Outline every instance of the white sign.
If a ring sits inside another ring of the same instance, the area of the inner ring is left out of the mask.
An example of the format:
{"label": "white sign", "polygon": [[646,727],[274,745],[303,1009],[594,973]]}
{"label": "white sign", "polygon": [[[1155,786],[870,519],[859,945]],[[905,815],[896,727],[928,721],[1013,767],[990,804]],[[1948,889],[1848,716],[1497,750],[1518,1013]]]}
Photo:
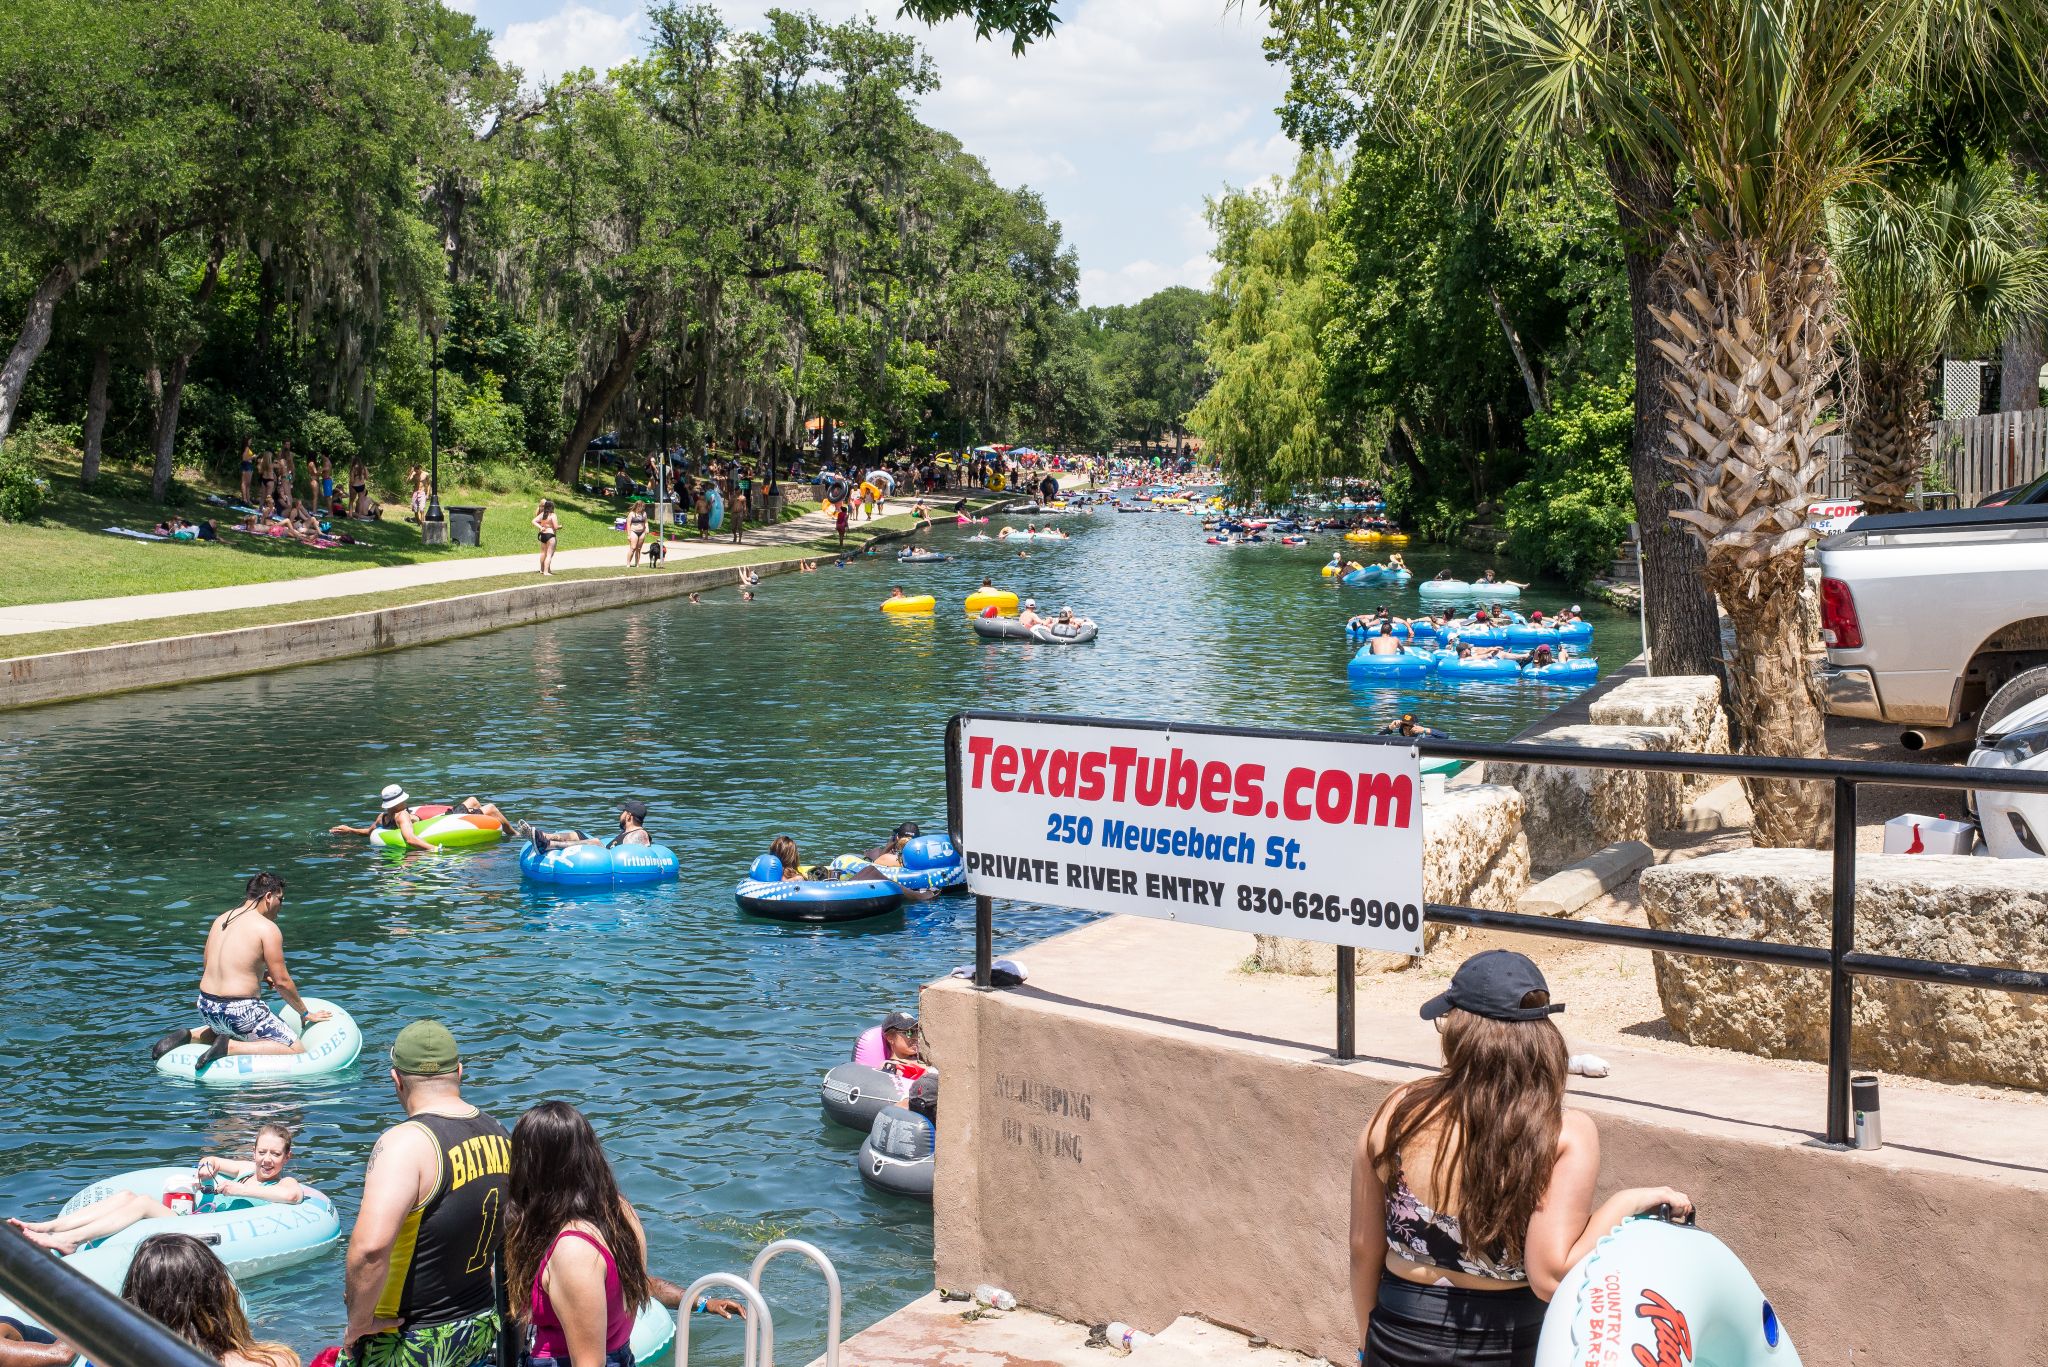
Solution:
{"label": "white sign", "polygon": [[969,718],[962,722],[958,763],[967,884],[974,893],[1115,913],[1128,913],[1412,955],[1421,953],[1423,892],[1420,763],[1413,749],[1404,746],[1283,739],[1257,734],[1189,733]]}
{"label": "white sign", "polygon": [[1851,524],[1863,514],[1863,504],[1859,499],[1811,503],[1807,511],[1807,527],[1823,537],[1848,529]]}

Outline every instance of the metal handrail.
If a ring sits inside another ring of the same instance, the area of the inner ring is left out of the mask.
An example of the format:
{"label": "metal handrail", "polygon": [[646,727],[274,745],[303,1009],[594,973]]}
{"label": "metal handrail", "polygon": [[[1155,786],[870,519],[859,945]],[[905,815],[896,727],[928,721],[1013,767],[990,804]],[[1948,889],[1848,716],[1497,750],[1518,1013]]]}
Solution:
{"label": "metal handrail", "polygon": [[[1426,757],[1552,767],[1599,768],[1831,783],[1833,790],[1830,944],[1823,947],[1583,922],[1442,904],[1425,905],[1425,922],[1816,970],[1830,974],[1826,1138],[1832,1145],[1849,1143],[1853,980],[1865,976],[1983,989],[2048,995],[2048,972],[1864,953],[1854,949],[1856,787],[1865,784],[1973,791],[1986,789],[2048,793],[2048,773],[1960,766],[1944,768],[1903,763],[1624,750],[1527,742],[1483,742],[1374,736],[1305,729],[1259,728],[975,710],[954,714],[946,729],[949,832],[961,842],[961,780],[958,739],[966,720],[1073,725],[1152,733],[1218,735],[1350,745],[1395,745]],[[1356,949],[1339,944],[1337,954],[1335,1057],[1356,1058]],[[974,984],[985,989],[991,985],[993,958],[992,899],[977,895]]]}
{"label": "metal handrail", "polygon": [[100,1367],[218,1367],[212,1359],[147,1315],[34,1244],[11,1228],[0,1229],[0,1287],[27,1317],[63,1339]]}
{"label": "metal handrail", "polygon": [[748,1272],[748,1280],[757,1290],[761,1290],[765,1269],[774,1258],[785,1253],[796,1253],[810,1260],[823,1274],[828,1294],[828,1323],[824,1367],[837,1367],[839,1355],[843,1304],[842,1286],[836,1267],[824,1252],[807,1241],[786,1238],[772,1242],[758,1253]]}
{"label": "metal handrail", "polygon": [[674,1367],[687,1367],[689,1356],[690,1323],[699,1298],[713,1286],[736,1291],[748,1305],[742,1361],[743,1367],[773,1367],[774,1337],[772,1315],[761,1292],[745,1278],[733,1273],[713,1272],[701,1276],[686,1289],[678,1311]]}

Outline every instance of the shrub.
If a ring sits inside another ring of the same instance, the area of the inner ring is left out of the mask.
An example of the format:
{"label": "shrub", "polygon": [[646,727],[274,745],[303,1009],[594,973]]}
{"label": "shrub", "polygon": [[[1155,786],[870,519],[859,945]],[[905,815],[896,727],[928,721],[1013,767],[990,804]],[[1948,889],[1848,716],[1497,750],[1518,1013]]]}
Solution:
{"label": "shrub", "polygon": [[339,466],[355,458],[357,451],[356,438],[348,423],[334,414],[322,411],[306,413],[299,425],[299,448],[310,455],[324,453]]}
{"label": "shrub", "polygon": [[1588,383],[1562,392],[1547,413],[1532,415],[1524,425],[1533,458],[1532,476],[1509,489],[1503,499],[1509,551],[1516,559],[1573,582],[1585,582],[1608,568],[1634,517],[1633,489],[1629,468],[1629,450],[1633,427],[1633,381],[1627,377],[1619,384]]}
{"label": "shrub", "polygon": [[77,424],[55,424],[38,415],[22,423],[0,446],[0,521],[23,523],[38,518],[50,493],[49,481],[41,474],[41,462],[48,460],[76,460],[80,433]]}

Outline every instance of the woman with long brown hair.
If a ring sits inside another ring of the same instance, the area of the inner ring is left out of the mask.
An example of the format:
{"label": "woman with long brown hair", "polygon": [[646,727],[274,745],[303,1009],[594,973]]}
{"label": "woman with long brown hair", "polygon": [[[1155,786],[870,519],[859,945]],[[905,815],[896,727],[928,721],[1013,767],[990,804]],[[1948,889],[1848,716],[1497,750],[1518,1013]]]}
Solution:
{"label": "woman with long brown hair", "polygon": [[1531,1367],[1548,1299],[1564,1275],[1608,1229],[1628,1216],[1666,1205],[1683,1215],[1690,1198],[1669,1188],[1628,1189],[1593,1208],[1600,1142],[1590,1117],[1563,1106],[1569,1052],[1551,1016],[1560,1011],[1535,963],[1517,952],[1490,949],[1461,964],[1448,989],[1420,1009],[1442,1034],[1444,1061],[1438,1074],[1394,1089],[1359,1138],[1353,1170],[1351,1213],[1351,1285],[1366,1367]]}
{"label": "woman with long brown hair", "polygon": [[630,1337],[635,1317],[654,1292],[647,1269],[645,1235],[638,1217],[620,1191],[599,1140],[586,1118],[567,1102],[550,1101],[527,1110],[513,1130],[508,1180],[505,1259],[515,1319],[530,1334],[529,1367],[631,1367]]}
{"label": "woman with long brown hair", "polygon": [[234,1279],[219,1258],[201,1240],[181,1233],[152,1236],[138,1245],[121,1290],[124,1299],[226,1367],[300,1367],[300,1358],[284,1344],[254,1340]]}

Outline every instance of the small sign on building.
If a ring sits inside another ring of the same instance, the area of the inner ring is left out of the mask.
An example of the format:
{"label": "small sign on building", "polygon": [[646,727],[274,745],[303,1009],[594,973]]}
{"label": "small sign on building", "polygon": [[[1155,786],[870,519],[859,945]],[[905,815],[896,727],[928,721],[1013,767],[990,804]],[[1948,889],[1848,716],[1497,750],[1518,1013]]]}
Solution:
{"label": "small sign on building", "polygon": [[954,760],[967,883],[973,893],[1100,911],[1133,914],[1411,955],[1423,948],[1421,760],[1412,748],[1337,737],[1288,737],[1218,728],[1187,730],[970,715],[959,720]]}

